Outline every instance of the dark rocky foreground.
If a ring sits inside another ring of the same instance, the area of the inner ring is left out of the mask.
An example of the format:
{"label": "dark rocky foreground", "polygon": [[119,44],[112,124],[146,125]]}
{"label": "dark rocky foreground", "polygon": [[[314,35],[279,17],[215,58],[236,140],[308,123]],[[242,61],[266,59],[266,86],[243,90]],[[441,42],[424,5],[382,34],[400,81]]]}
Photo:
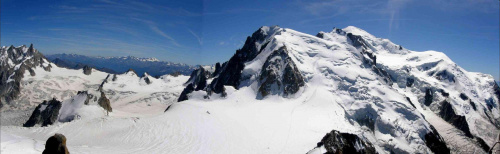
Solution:
{"label": "dark rocky foreground", "polygon": [[66,138],[64,135],[56,133],[56,134],[50,137],[46,142],[44,152],[43,150],[42,154],[69,154],[69,152],[66,146]]}
{"label": "dark rocky foreground", "polygon": [[373,154],[377,153],[373,145],[369,142],[363,139],[362,139],[356,135],[347,133],[342,133],[338,131],[334,130],[331,131],[331,132],[325,135],[321,141],[321,142],[317,143],[317,148],[323,147],[327,150],[326,154],[352,154],[356,153],[365,154]]}

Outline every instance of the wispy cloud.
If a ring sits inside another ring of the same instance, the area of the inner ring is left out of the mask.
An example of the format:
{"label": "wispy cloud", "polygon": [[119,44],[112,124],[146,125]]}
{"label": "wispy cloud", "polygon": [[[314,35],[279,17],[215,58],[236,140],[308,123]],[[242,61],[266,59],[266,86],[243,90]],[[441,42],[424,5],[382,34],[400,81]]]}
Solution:
{"label": "wispy cloud", "polygon": [[132,18],[130,19],[135,20],[143,23],[147,26],[154,32],[159,35],[171,41],[171,43],[175,45],[176,46],[181,47],[181,46],[174,38],[167,34],[159,28],[155,22],[150,20],[136,18]]}
{"label": "wispy cloud", "polygon": [[400,10],[404,8],[411,0],[389,0],[387,4],[387,10],[390,11],[389,31],[389,35],[390,37],[393,28],[394,20],[398,15],[399,17]]}
{"label": "wispy cloud", "polygon": [[194,32],[190,29],[188,29],[188,33],[189,32],[197,39],[199,44],[202,45],[203,45],[203,42],[202,37],[199,36]]}
{"label": "wispy cloud", "polygon": [[344,15],[356,13],[380,13],[385,9],[381,9],[385,3],[383,1],[379,1],[373,2],[375,1],[359,0],[328,0],[326,1],[313,1],[315,2],[307,1],[305,2],[301,1],[297,1],[295,5],[301,6],[305,11],[313,16],[312,18],[308,18],[299,22],[302,24],[310,23],[311,22],[332,19],[339,16]]}

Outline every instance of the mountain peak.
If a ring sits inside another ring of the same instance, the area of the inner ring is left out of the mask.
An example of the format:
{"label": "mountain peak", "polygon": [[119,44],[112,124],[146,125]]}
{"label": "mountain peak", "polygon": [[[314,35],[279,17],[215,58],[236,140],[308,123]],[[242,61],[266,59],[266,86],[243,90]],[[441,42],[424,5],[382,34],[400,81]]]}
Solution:
{"label": "mountain peak", "polygon": [[365,37],[375,38],[375,36],[374,36],[362,29],[354,26],[348,26],[345,28],[341,30],[345,31],[347,33],[352,33],[353,35],[357,35]]}

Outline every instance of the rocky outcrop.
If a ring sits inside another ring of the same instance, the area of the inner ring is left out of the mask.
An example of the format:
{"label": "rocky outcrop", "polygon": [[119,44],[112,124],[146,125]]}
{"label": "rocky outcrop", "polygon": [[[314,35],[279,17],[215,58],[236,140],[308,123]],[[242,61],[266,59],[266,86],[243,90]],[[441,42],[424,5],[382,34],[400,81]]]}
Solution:
{"label": "rocky outcrop", "polygon": [[350,39],[353,46],[361,49],[361,53],[363,56],[363,61],[366,65],[366,67],[371,67],[372,70],[378,75],[382,77],[383,77],[383,79],[388,85],[392,85],[393,81],[392,77],[391,76],[386,70],[381,67],[377,65],[377,56],[370,50],[370,46],[369,45],[361,36],[352,34],[353,33],[347,33],[346,36]]}
{"label": "rocky outcrop", "polygon": [[433,91],[432,93],[431,89],[426,89],[425,95],[424,98],[424,103],[427,107],[428,106],[433,102]]}
{"label": "rocky outcrop", "polygon": [[210,72],[206,71],[205,70],[204,68],[200,66],[200,67],[192,72],[190,77],[186,83],[183,84],[186,85],[187,85],[183,91],[181,93],[180,97],[178,98],[178,102],[185,101],[183,100],[188,100],[188,94],[194,91],[204,90],[207,86],[207,75],[210,75]]}
{"label": "rocky outcrop", "polygon": [[114,74],[113,75],[112,81],[116,81],[117,80],[117,76],[118,75]]}
{"label": "rocky outcrop", "polygon": [[57,121],[60,108],[62,107],[62,103],[54,98],[55,99],[53,99],[49,101],[45,101],[37,106],[30,117],[27,122],[23,124],[23,127],[32,127],[38,124],[42,125],[40,126],[45,126],[50,125]]}
{"label": "rocky outcrop", "polygon": [[[231,86],[237,89],[239,88],[242,71],[244,68],[244,63],[254,59],[266,46],[267,44],[266,42],[259,50],[256,45],[257,42],[262,43],[269,34],[264,28],[260,28],[260,29],[253,33],[251,37],[247,37],[245,43],[241,49],[237,50],[235,54],[223,65],[220,73],[218,77],[213,80],[210,86],[213,92],[218,93],[223,93],[224,85]],[[280,27],[270,27],[272,29],[276,29]]]}
{"label": "rocky outcrop", "polygon": [[469,99],[469,97],[463,93],[462,93],[459,95],[462,100],[464,100],[464,101]]}
{"label": "rocky outcrop", "polygon": [[92,72],[92,67],[90,67],[87,65],[86,64],[83,68],[83,73],[86,75],[90,75]]}
{"label": "rocky outcrop", "polygon": [[498,100],[500,100],[500,88],[497,83],[498,82],[494,82],[493,85],[493,87],[494,93]]}
{"label": "rocky outcrop", "polygon": [[326,153],[337,154],[364,153],[362,154],[373,154],[377,153],[373,145],[369,142],[363,139],[362,139],[356,135],[347,133],[341,133],[335,130],[332,130],[331,132],[325,135],[321,141],[321,142],[317,143],[317,147],[315,148],[319,148],[323,146],[327,151]]}
{"label": "rocky outcrop", "polygon": [[190,77],[186,83],[183,84],[186,85],[192,84],[196,91],[201,90],[203,90],[207,85],[207,81],[206,81],[210,73],[211,72],[206,71],[203,67],[200,66],[199,68],[195,70],[191,73]]}
{"label": "rocky outcrop", "polygon": [[43,150],[42,154],[69,154],[69,152],[66,146],[66,138],[64,135],[56,133],[56,134],[48,138],[48,139],[46,142],[44,152]]}
{"label": "rocky outcrop", "polygon": [[150,77],[144,77],[144,79],[146,83],[147,85],[148,83],[148,85],[152,83],[150,79],[148,78]]}
{"label": "rocky outcrop", "polygon": [[106,111],[111,112],[112,112],[112,107],[111,107],[109,99],[107,98],[106,97],[104,92],[101,92],[101,95],[99,99],[98,100],[98,105],[105,109]]}
{"label": "rocky outcrop", "polygon": [[188,84],[184,90],[182,91],[178,100],[178,102],[179,102],[183,101],[188,100],[188,94],[194,91],[195,89],[193,85],[194,84]]}
{"label": "rocky outcrop", "polygon": [[[99,86],[98,91],[101,92],[103,91],[103,87],[106,82],[107,84],[108,79],[110,78],[111,74],[108,74],[101,84]],[[115,73],[114,76],[115,77],[116,77]]]}
{"label": "rocky outcrop", "polygon": [[446,146],[446,144],[444,140],[440,135],[436,129],[431,125],[430,128],[431,128],[430,132],[427,133],[424,138],[425,138],[425,143],[428,148],[433,152],[437,154],[448,154],[450,153],[450,149]]}
{"label": "rocky outcrop", "polygon": [[415,79],[413,78],[407,78],[406,86],[408,87],[412,87],[414,83]]}
{"label": "rocky outcrop", "polygon": [[264,97],[270,94],[274,95],[277,94],[285,96],[296,93],[305,83],[303,78],[292,59],[289,57],[288,52],[285,46],[284,46],[273,52],[269,57],[268,57],[261,70],[261,74],[259,80],[260,86],[258,90],[258,97]]}
{"label": "rocky outcrop", "polygon": [[445,101],[442,102],[441,105],[440,111],[438,115],[444,119],[446,121],[451,124],[458,129],[464,132],[465,136],[473,138],[471,137],[473,137],[471,133],[466,119],[465,116],[457,115],[454,110],[451,104],[445,100]]}
{"label": "rocky outcrop", "polygon": [[219,75],[221,71],[222,68],[220,63],[218,61],[215,65],[215,69],[212,75],[212,77],[215,77]]}
{"label": "rocky outcrop", "polygon": [[2,47],[0,51],[0,56],[3,58],[0,58],[0,99],[4,103],[11,105],[15,99],[17,99],[20,93],[21,88],[20,83],[26,71],[30,71],[29,72],[32,77],[36,75],[34,71],[36,67],[42,67],[46,71],[50,71],[52,66],[48,62],[45,58],[38,50],[34,49],[32,44],[28,47],[24,46],[16,47],[12,46],[8,47]]}

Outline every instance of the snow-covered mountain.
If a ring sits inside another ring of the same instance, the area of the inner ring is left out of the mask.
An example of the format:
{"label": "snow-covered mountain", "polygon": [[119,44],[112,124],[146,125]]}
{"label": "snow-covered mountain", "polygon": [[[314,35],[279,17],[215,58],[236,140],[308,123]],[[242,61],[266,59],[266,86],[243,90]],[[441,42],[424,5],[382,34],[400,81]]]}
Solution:
{"label": "snow-covered mountain", "polygon": [[96,57],[73,54],[55,54],[51,55],[46,55],[47,59],[56,64],[69,68],[74,68],[79,69],[85,65],[91,66],[110,73],[114,73],[116,72],[121,73],[125,72],[129,69],[133,69],[141,75],[146,72],[153,76],[159,76],[178,72],[185,75],[189,75],[196,67],[185,64],[180,63],[176,63],[165,61],[161,61],[153,57],[149,58],[140,58],[131,56],[117,57]]}
{"label": "snow-covered mountain", "polygon": [[[73,102],[67,107],[62,106],[58,114],[80,117],[70,121],[59,121],[45,127],[21,128],[17,126],[1,126],[1,152],[38,153],[42,151],[44,141],[55,133],[66,135],[68,150],[73,153],[324,153],[328,152],[337,153],[485,153],[497,139],[500,126],[499,102],[500,89],[491,75],[466,71],[451,60],[445,54],[435,51],[411,51],[386,39],[378,38],[358,28],[352,26],[312,35],[276,26],[269,27],[263,26],[248,37],[244,45],[227,62],[213,66],[198,67],[189,76],[163,76],[156,78],[130,70],[122,74],[108,74],[92,69],[90,75],[85,75],[84,70],[72,70],[52,66],[51,72],[47,72],[40,66],[35,69],[37,75],[28,79],[39,85],[21,89],[41,88],[45,91],[53,90],[64,103]],[[107,117],[102,109],[90,104],[91,110],[80,109],[83,96],[74,95],[76,90],[97,96],[101,91],[109,100],[113,109]],[[26,91],[26,96],[40,96],[38,90]],[[76,87],[71,94],[63,95],[66,87]],[[87,112],[98,112],[97,116],[86,115]],[[37,101],[52,100],[49,96],[41,95],[46,97]],[[67,81],[67,86],[59,86],[61,81]],[[44,85],[43,81],[54,84]]]}
{"label": "snow-covered mountain", "polygon": [[304,109],[327,104],[332,105],[323,112],[338,113],[324,122],[337,125],[331,129],[345,133],[354,134],[373,145],[378,152],[388,152],[428,153],[441,151],[444,147],[435,147],[433,142],[440,141],[439,137],[432,139],[428,136],[443,136],[444,140],[452,152],[477,151],[486,151],[496,141],[500,127],[498,107],[500,90],[491,75],[466,71],[457,65],[444,54],[436,51],[427,51],[421,52],[411,51],[393,43],[386,39],[378,38],[358,28],[352,26],[342,29],[335,29],[331,32],[321,32],[314,36],[275,26],[271,27],[262,27],[246,40],[245,45],[227,62],[219,76],[212,81],[203,91],[194,91],[187,100],[196,101],[219,101],[218,97],[210,97],[214,100],[205,100],[203,96],[213,92],[226,95],[225,89],[237,89],[225,98],[220,98],[220,102],[249,100],[265,103],[292,103],[298,101]]}

